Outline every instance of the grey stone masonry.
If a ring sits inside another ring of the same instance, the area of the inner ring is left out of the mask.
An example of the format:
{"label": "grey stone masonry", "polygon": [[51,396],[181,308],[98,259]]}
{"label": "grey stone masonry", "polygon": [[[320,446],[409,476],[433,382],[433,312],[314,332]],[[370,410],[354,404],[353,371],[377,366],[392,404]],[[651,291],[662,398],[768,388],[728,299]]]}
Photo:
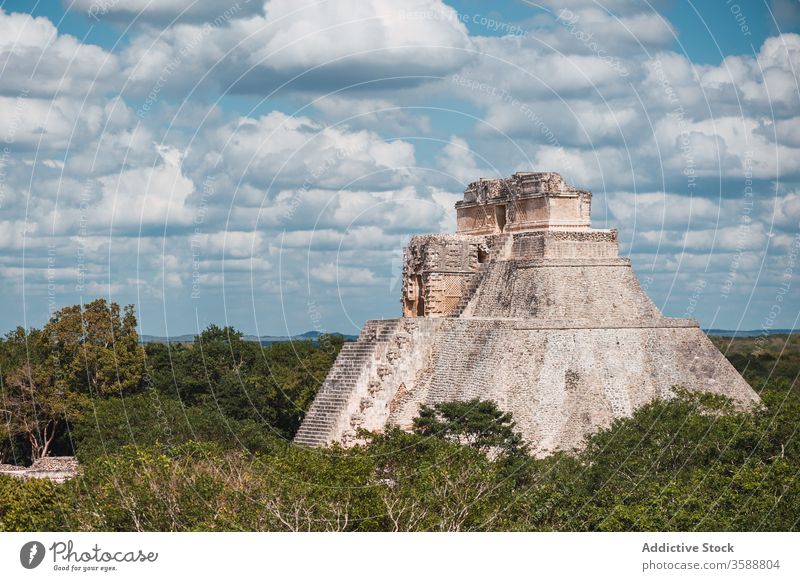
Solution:
{"label": "grey stone masonry", "polygon": [[78,472],[79,465],[77,459],[71,456],[49,456],[34,461],[32,465],[28,467],[4,464],[0,464],[0,474],[22,479],[29,479],[34,478],[50,480],[57,483],[62,483],[76,476]]}
{"label": "grey stone masonry", "polygon": [[616,230],[591,230],[587,214],[592,194],[567,185],[558,173],[519,173],[506,180],[481,180],[470,185],[459,203],[459,233],[413,237],[404,256],[403,319],[368,321],[356,343],[346,344],[305,418],[295,440],[299,445],[322,446],[336,441],[348,446],[359,442],[359,429],[380,433],[390,425],[409,430],[421,406],[450,400],[489,399],[513,414],[519,430],[537,456],[581,446],[587,436],[653,400],[674,397],[673,386],[725,395],[743,409],[758,403],[759,397],[701,331],[695,320],[664,317],[642,289],[627,258],[619,258]]}
{"label": "grey stone masonry", "polygon": [[464,317],[488,317],[534,319],[566,319],[594,321],[599,324],[605,321],[626,321],[664,318],[640,287],[627,258],[589,260],[554,260],[504,261],[491,264],[482,283],[463,313]]}

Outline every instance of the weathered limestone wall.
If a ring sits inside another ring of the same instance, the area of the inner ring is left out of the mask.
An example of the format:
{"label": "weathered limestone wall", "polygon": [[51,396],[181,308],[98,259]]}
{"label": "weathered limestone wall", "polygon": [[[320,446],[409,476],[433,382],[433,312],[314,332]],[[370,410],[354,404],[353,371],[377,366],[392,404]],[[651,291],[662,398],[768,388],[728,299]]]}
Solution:
{"label": "weathered limestone wall", "polygon": [[549,227],[553,228],[564,227],[581,227],[590,228],[590,219],[589,208],[587,204],[588,196],[582,193],[572,197],[559,197],[550,199],[550,222]]}
{"label": "weathered limestone wall", "polygon": [[609,425],[616,418],[628,416],[636,409],[655,399],[671,397],[670,387],[679,384],[691,390],[701,390],[730,396],[743,407],[758,401],[758,397],[697,326],[608,328],[562,328],[520,329],[512,322],[448,319],[441,322],[429,360],[414,385],[404,384],[403,401],[396,402],[389,418],[391,424],[409,428],[421,404],[477,398],[494,400],[502,410],[511,411],[522,434],[538,455],[579,446],[587,435]]}
{"label": "weathered limestone wall", "polygon": [[495,401],[501,409],[512,412],[519,430],[538,455],[579,447],[587,435],[610,425],[615,418],[624,417],[656,398],[672,398],[671,385],[730,396],[743,408],[757,402],[759,398],[692,320],[667,319],[637,326],[581,327],[573,322],[524,321],[414,318],[379,322],[384,325],[395,322],[393,335],[376,351],[366,373],[352,385],[347,406],[339,411],[335,425],[317,445],[337,441],[349,446],[357,442],[356,429],[380,432],[393,425],[409,430],[421,405],[454,400],[487,399]]}
{"label": "weathered limestone wall", "polygon": [[495,262],[488,266],[487,274],[463,313],[462,317],[503,318],[524,318],[594,322],[598,325],[608,321],[662,320],[663,316],[641,289],[627,258],[597,260],[555,260],[545,259]]}
{"label": "weathered limestone wall", "polygon": [[507,179],[484,179],[471,183],[465,192],[464,200],[456,204],[458,232],[463,234],[484,235],[505,232],[517,232],[535,229],[586,229],[590,228],[591,193],[571,187],[557,173],[543,172],[539,173],[518,173]]}
{"label": "weathered limestone wall", "polygon": [[451,235],[419,236],[412,238],[404,253],[403,291],[403,317],[425,316],[429,317],[452,316],[474,289],[475,276],[484,262],[496,257],[498,250],[508,240],[503,236],[483,236]]}
{"label": "weathered limestone wall", "polygon": [[589,197],[581,194],[559,197],[549,197],[541,196],[529,198],[521,198],[508,203],[506,232],[526,231],[533,229],[587,229],[590,225],[590,206]]}
{"label": "weathered limestone wall", "polygon": [[33,478],[46,479],[59,483],[62,483],[77,476],[79,464],[73,456],[57,456],[55,457],[47,457],[35,460],[30,467],[26,467],[4,464],[0,464],[0,474],[22,479],[29,479]]}
{"label": "weathered limestone wall", "polygon": [[335,433],[332,434],[332,440],[350,444],[358,442],[357,430],[362,429],[372,432],[381,432],[386,428],[390,415],[408,398],[408,392],[418,384],[422,375],[429,369],[435,345],[429,338],[436,335],[443,319],[414,318],[399,320],[394,334],[386,344],[376,352],[375,361],[366,374],[353,388],[352,396],[349,401],[347,410],[342,416]]}
{"label": "weathered limestone wall", "polygon": [[462,206],[457,213],[457,226],[459,234],[486,235],[504,232],[518,232],[536,229],[588,229],[590,225],[590,198],[581,194],[555,198],[541,196],[508,200],[500,200],[484,205]]}
{"label": "weathered limestone wall", "polygon": [[490,204],[502,200],[509,200],[523,197],[547,195],[569,195],[586,194],[591,196],[590,192],[577,189],[567,184],[561,175],[555,172],[517,172],[509,178],[489,179],[482,178],[469,184],[465,190],[463,200],[456,203],[456,209],[469,205],[480,204]]}
{"label": "weathered limestone wall", "polygon": [[506,209],[499,212],[492,206],[488,206],[476,205],[459,209],[457,216],[457,229],[460,234],[473,235],[487,235],[500,233],[500,227],[498,223],[498,215],[505,215]]}
{"label": "weathered limestone wall", "polygon": [[512,259],[519,260],[546,258],[568,259],[605,258],[618,258],[618,252],[617,231],[612,230],[563,231],[557,230],[540,231],[514,234]]}

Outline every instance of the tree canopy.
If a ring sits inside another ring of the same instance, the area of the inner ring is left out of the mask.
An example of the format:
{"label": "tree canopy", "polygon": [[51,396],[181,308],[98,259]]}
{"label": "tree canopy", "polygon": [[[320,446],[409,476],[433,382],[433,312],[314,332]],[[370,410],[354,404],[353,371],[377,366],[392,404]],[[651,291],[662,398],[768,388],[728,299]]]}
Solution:
{"label": "tree canopy", "polygon": [[362,434],[363,444],[349,448],[303,449],[289,443],[342,345],[341,337],[266,345],[247,340],[234,328],[207,327],[192,344],[140,344],[133,309],[98,301],[57,311],[43,329],[15,329],[0,340],[0,461],[24,464],[48,454],[77,454],[81,462],[80,476],[62,485],[0,476],[0,530],[150,530],[411,531],[516,530],[573,531],[798,530],[800,521],[800,394],[796,383],[800,367],[800,337],[715,340],[761,395],[763,407],[741,411],[723,398],[676,389],[672,399],[653,402],[588,438],[580,448],[541,458],[531,457],[510,416],[491,401],[444,402],[422,407],[410,434],[398,429]]}

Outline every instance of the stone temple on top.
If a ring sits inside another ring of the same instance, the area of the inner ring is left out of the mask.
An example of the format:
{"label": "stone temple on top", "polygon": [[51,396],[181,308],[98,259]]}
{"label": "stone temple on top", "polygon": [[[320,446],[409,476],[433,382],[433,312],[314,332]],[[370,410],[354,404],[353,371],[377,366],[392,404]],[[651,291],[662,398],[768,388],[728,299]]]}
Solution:
{"label": "stone temple on top", "polygon": [[616,230],[591,229],[591,193],[568,185],[559,174],[550,172],[519,172],[507,179],[482,179],[467,186],[463,200],[456,203],[457,233],[414,236],[405,250],[402,292],[402,318],[367,321],[357,341],[345,344],[294,439],[299,445],[322,446],[336,441],[348,446],[358,442],[358,429],[381,432],[391,425],[409,429],[421,405],[454,400],[489,399],[513,414],[518,429],[537,455],[581,446],[586,436],[656,399],[672,397],[674,385],[728,396],[742,408],[758,401],[757,395],[691,319],[666,318],[639,285],[628,258],[620,258]]}

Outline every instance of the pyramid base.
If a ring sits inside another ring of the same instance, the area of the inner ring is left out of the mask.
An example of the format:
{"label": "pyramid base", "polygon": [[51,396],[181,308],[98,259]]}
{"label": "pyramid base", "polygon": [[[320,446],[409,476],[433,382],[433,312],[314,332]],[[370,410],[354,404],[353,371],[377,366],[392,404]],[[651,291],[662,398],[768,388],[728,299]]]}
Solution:
{"label": "pyramid base", "polygon": [[295,441],[307,445],[325,445],[336,441],[348,446],[358,442],[357,429],[380,432],[393,425],[409,430],[421,404],[478,398],[495,401],[500,409],[511,412],[519,430],[537,456],[581,446],[587,435],[609,426],[614,419],[631,415],[636,409],[655,400],[673,397],[672,386],[727,396],[744,409],[760,399],[693,321],[660,317],[649,322],[622,322],[600,328],[587,322],[512,319],[412,318],[368,322],[358,341],[342,352],[299,431]]}

